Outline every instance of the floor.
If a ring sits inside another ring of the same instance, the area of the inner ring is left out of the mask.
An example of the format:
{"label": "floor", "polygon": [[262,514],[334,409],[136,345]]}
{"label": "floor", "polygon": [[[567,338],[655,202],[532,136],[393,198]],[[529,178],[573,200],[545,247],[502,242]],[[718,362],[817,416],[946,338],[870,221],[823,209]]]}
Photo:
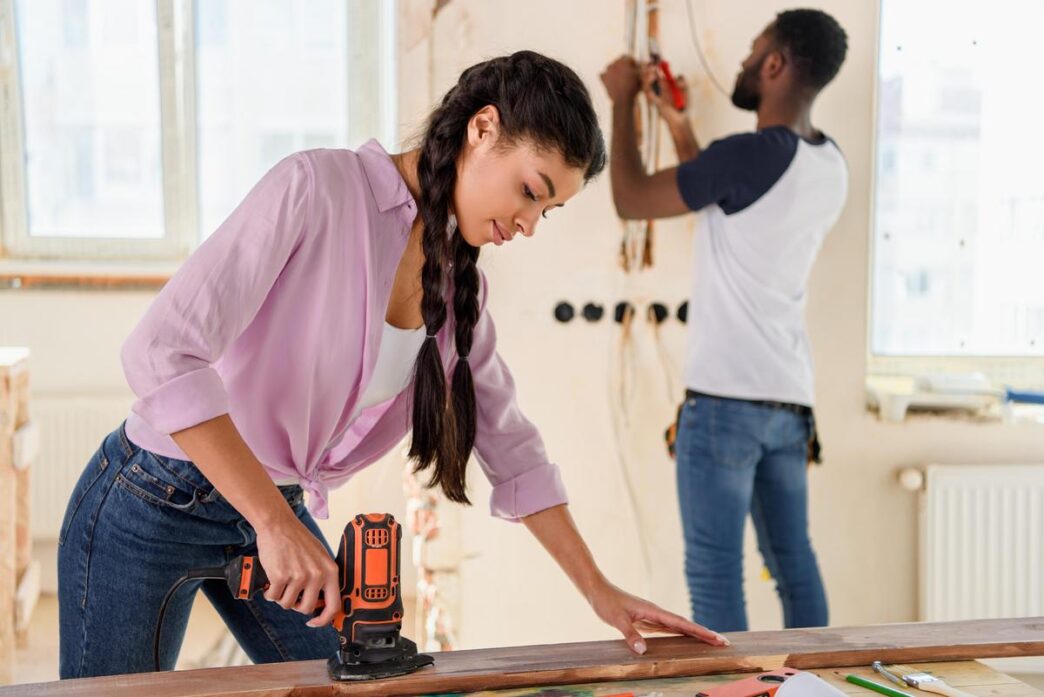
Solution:
{"label": "floor", "polygon": [[[42,597],[33,615],[28,648],[17,651],[14,675],[16,684],[53,681],[58,679],[58,619],[57,600],[53,595]],[[220,618],[207,601],[200,595],[193,609],[177,669],[195,668],[204,655],[212,652],[224,633],[224,626]],[[1034,687],[1044,690],[1044,658],[998,659],[984,662],[997,670],[1008,674]],[[412,608],[405,608],[409,615]]]}

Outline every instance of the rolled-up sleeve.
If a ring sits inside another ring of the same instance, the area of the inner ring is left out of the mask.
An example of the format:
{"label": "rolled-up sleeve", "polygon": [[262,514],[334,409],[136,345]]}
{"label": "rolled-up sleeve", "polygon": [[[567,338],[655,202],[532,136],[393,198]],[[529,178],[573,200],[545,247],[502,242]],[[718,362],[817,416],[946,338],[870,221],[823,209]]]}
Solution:
{"label": "rolled-up sleeve", "polygon": [[259,181],[224,223],[195,251],[159,293],[122,347],[121,360],[129,385],[138,398],[132,409],[155,431],[169,435],[229,412],[228,394],[213,364],[254,319],[277,278],[304,237],[313,173],[306,156],[297,153],[278,163]]}
{"label": "rolled-up sleeve", "polygon": [[490,505],[492,515],[517,522],[522,517],[568,502],[558,467],[548,460],[544,444],[537,429],[522,413],[517,404],[514,381],[506,365],[496,350],[496,331],[487,306],[488,289],[485,276],[481,275],[483,301],[479,318],[474,331],[472,349],[469,359],[474,379],[477,409],[475,454],[482,469],[493,486]]}

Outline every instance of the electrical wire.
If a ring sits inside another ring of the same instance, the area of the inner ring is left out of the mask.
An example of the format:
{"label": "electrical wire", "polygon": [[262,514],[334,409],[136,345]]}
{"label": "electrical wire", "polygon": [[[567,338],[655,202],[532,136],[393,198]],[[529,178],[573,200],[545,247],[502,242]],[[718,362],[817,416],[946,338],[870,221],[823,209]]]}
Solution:
{"label": "electrical wire", "polygon": [[687,12],[690,32],[693,43],[702,66],[705,73],[715,87],[722,95],[731,100],[731,96],[728,90],[725,89],[716,77],[710,67],[709,62],[705,54],[698,36],[692,4],[692,0],[685,0],[685,4]]}
{"label": "electrical wire", "polygon": [[664,376],[666,389],[665,394],[668,402],[672,407],[676,405],[678,400],[675,396],[675,386],[680,384],[680,380],[674,368],[673,363],[668,353],[662,333],[662,326],[654,322],[652,328],[656,348],[658,357]]}
{"label": "electrical wire", "polygon": [[[615,444],[616,459],[626,497],[628,509],[639,544],[647,584],[652,577],[652,561],[640,514],[636,487],[631,477],[626,452],[626,440],[623,433],[628,426],[626,396],[626,354],[629,348],[630,339],[625,342],[623,334],[619,342],[610,340],[608,365],[610,374],[607,384],[609,394],[608,405],[610,412],[610,418]],[[619,352],[620,366],[616,367],[617,351]],[[621,382],[618,386],[614,376]]]}

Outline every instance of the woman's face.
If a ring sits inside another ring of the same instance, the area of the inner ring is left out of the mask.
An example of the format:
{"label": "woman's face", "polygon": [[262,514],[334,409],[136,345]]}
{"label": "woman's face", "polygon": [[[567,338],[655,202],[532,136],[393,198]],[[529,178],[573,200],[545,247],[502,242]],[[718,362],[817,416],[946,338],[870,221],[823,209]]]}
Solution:
{"label": "woman's face", "polygon": [[469,122],[467,139],[457,166],[457,182],[454,194],[453,208],[457,218],[459,232],[470,245],[477,247],[490,243],[500,246],[519,234],[529,237],[533,235],[542,216],[552,214],[583,187],[583,170],[567,165],[560,153],[544,151],[525,140],[505,145],[501,137],[499,114],[495,107],[487,106],[475,114]]}

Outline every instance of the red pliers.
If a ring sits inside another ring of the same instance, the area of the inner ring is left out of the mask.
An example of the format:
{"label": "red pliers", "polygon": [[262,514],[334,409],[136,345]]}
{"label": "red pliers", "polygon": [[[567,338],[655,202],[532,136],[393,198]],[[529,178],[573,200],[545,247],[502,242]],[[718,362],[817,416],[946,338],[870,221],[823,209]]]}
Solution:
{"label": "red pliers", "polygon": [[[671,95],[674,107],[679,111],[683,111],[686,106],[685,96],[672,73],[667,62],[663,59],[659,49],[658,41],[654,38],[650,38],[649,43],[650,59],[658,68],[662,73]],[[660,95],[661,91],[658,80],[652,83],[652,88],[655,94]]]}

